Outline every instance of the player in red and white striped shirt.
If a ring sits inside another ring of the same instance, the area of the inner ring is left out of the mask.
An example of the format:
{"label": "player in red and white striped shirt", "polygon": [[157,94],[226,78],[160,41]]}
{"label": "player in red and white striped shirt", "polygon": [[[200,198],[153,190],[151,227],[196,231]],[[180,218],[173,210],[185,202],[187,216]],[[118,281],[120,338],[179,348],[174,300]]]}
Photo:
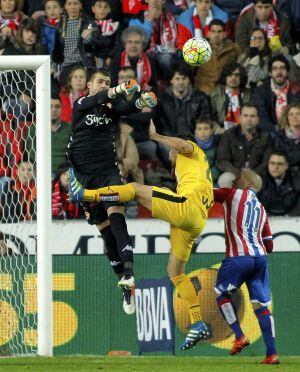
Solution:
{"label": "player in red and white striped shirt", "polygon": [[223,204],[225,216],[224,218],[225,228],[226,256],[232,257],[237,256],[262,256],[266,255],[266,250],[272,241],[272,237],[266,212],[263,206],[258,200],[254,191],[250,189],[224,188],[214,189],[214,193],[215,201]]}
{"label": "player in red and white striped shirt", "polygon": [[266,347],[266,357],[261,363],[266,364],[278,364],[279,362],[275,346],[275,331],[273,318],[268,308],[271,298],[266,256],[267,252],[271,253],[273,249],[272,235],[270,229],[267,215],[263,206],[257,198],[256,193],[262,188],[262,182],[259,175],[248,169],[243,169],[233,183],[232,188],[223,188],[214,190],[215,201],[223,203],[224,212],[226,255],[219,270],[215,286],[218,307],[224,318],[237,337],[229,354],[233,355],[241,352],[244,347],[250,344],[249,340],[244,334],[240,326],[236,311],[230,295],[244,283],[246,283],[251,301],[260,326]]}

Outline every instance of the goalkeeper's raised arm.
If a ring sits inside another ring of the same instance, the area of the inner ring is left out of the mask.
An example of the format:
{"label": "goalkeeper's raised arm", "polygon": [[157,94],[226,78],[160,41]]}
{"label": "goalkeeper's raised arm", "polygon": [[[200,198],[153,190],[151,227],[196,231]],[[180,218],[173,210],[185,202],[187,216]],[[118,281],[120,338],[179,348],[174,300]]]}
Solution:
{"label": "goalkeeper's raised arm", "polygon": [[76,116],[77,111],[80,114],[96,106],[105,105],[109,105],[111,109],[120,115],[124,115],[139,111],[146,107],[154,108],[157,103],[157,98],[153,92],[142,92],[140,95],[140,87],[136,80],[130,79],[127,81],[114,87],[109,88],[110,82],[110,78],[104,70],[93,73],[87,85],[88,89],[88,95],[77,100],[74,106],[76,106],[73,111],[73,117]]}

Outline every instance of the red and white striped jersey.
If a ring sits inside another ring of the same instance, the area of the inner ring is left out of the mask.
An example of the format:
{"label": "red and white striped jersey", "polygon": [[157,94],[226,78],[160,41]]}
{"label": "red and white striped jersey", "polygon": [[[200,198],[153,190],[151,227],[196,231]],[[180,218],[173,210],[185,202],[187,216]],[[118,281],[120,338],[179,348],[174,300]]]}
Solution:
{"label": "red and white striped jersey", "polygon": [[214,195],[215,201],[223,204],[224,212],[225,237],[226,249],[226,256],[232,257],[237,256],[261,256],[266,255],[266,248],[268,248],[268,240],[272,242],[272,237],[267,214],[263,206],[259,201],[255,193],[251,190],[246,190],[229,188],[214,189]]}

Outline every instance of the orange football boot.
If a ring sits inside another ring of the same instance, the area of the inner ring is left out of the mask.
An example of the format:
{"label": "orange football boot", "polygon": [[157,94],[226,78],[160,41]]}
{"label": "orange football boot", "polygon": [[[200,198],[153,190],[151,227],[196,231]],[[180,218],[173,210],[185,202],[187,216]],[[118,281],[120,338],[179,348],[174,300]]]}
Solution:
{"label": "orange football boot", "polygon": [[264,360],[259,363],[261,364],[280,364],[280,362],[278,358],[278,355],[276,354],[271,354],[273,355],[266,356]]}
{"label": "orange football boot", "polygon": [[236,339],[233,343],[232,349],[230,351],[230,355],[234,355],[240,353],[243,349],[245,347],[249,345],[250,343],[249,339],[243,335],[238,339]]}

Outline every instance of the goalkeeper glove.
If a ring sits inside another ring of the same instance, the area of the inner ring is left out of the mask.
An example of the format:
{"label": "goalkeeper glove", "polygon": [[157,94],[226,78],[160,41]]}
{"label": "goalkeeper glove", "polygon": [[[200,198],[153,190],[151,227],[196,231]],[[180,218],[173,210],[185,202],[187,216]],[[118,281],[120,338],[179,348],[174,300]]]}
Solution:
{"label": "goalkeeper glove", "polygon": [[157,102],[157,98],[155,94],[152,92],[143,92],[140,97],[136,102],[136,106],[138,109],[142,109],[148,106],[148,107],[152,108],[156,106]]}
{"label": "goalkeeper glove", "polygon": [[140,87],[138,83],[135,80],[131,79],[113,88],[114,93],[115,95],[120,94],[124,94],[128,95],[137,91],[138,92],[140,91]]}

